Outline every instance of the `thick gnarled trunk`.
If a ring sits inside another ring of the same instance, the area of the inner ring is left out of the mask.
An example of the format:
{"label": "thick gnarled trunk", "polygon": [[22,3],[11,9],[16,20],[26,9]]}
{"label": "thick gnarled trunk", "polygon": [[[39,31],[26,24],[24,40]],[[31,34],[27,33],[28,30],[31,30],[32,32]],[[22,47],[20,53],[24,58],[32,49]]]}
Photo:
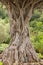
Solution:
{"label": "thick gnarled trunk", "polygon": [[[35,61],[36,62],[40,61],[39,60],[35,51],[31,43],[29,36],[28,22],[29,19],[30,21],[30,17],[28,17],[27,16],[25,21],[23,15],[24,11],[20,10],[20,14],[19,18],[15,19],[13,15],[14,14],[15,16],[14,11],[13,9],[13,14],[11,9],[11,12],[9,8],[9,10],[10,24],[10,30],[11,34],[10,32],[11,36],[11,39],[9,47],[5,49],[5,50],[2,54],[3,56],[2,57],[4,65],[13,65],[13,63],[17,63],[21,62],[21,63],[34,62]],[[29,15],[30,16],[30,14],[33,12],[31,11],[30,10]]]}
{"label": "thick gnarled trunk", "polygon": [[[10,44],[9,47],[5,49],[5,51],[2,53],[2,60],[3,60],[4,65],[13,65],[13,63],[17,63],[17,65],[18,65],[18,63],[22,62],[21,63],[27,63],[27,62],[36,62],[37,61],[38,62],[40,60],[38,59],[37,55],[31,43],[30,38],[29,38],[29,29],[28,29],[28,23],[30,20],[32,16],[32,12],[33,12],[33,10],[35,7],[37,8],[38,7],[39,8],[40,7],[41,8],[41,6],[43,5],[43,0],[0,0],[0,1],[5,4],[8,10],[8,14],[10,19],[10,34],[11,34],[11,41],[10,41]],[[41,4],[39,5],[39,4]],[[39,6],[39,7],[38,6]]]}

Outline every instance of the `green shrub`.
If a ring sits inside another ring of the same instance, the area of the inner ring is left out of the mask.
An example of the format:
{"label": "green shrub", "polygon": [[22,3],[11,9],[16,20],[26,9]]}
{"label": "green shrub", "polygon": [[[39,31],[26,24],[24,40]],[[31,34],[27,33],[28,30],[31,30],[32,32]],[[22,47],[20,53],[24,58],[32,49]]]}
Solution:
{"label": "green shrub", "polygon": [[43,55],[40,53],[38,53],[38,57],[41,59],[43,59]]}
{"label": "green shrub", "polygon": [[0,45],[0,53],[5,50],[6,47],[8,47],[8,44],[2,43]]}
{"label": "green shrub", "polygon": [[[0,43],[5,42],[10,41],[10,32],[9,34],[10,30],[9,32],[10,28],[9,23],[6,24],[3,20],[0,20]],[[9,43],[10,42],[8,42],[8,43]]]}
{"label": "green shrub", "polygon": [[40,12],[39,10],[35,10],[32,18],[30,21],[30,38],[34,47],[36,51],[37,52],[43,54],[43,11]]}
{"label": "green shrub", "polygon": [[0,62],[0,65],[3,65],[3,62]]}

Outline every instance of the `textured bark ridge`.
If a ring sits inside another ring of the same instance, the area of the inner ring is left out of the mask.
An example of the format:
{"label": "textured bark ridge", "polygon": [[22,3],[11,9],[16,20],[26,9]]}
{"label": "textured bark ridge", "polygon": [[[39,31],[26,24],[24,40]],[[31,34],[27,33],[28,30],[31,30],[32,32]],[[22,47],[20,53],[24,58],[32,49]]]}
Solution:
{"label": "textured bark ridge", "polygon": [[6,64],[11,65],[13,64],[11,63],[17,63],[15,62],[19,63],[17,62],[23,62],[24,63],[37,61],[38,63],[39,60],[35,51],[33,47],[32,46],[31,42],[29,38],[28,28],[25,26],[23,32],[20,33],[16,32],[16,35],[14,39],[16,40],[13,40],[12,38],[12,43],[3,53],[3,58],[2,56],[3,61],[5,64],[6,65]]}
{"label": "textured bark ridge", "polygon": [[[2,54],[2,58],[4,65],[14,65],[12,64],[16,62],[17,64],[18,65],[19,62],[23,63],[34,62],[38,62],[39,60],[39,58],[38,58],[36,53],[33,47],[29,38],[29,34],[28,23],[30,20],[32,16],[32,11],[33,13],[34,5],[35,7],[37,3],[38,5],[41,1],[41,6],[43,1],[41,0],[8,0],[4,1],[4,5],[5,3],[8,10],[8,14],[10,19],[10,29],[11,39],[9,47],[5,49],[5,50]],[[3,3],[3,0],[1,0],[2,1]]]}

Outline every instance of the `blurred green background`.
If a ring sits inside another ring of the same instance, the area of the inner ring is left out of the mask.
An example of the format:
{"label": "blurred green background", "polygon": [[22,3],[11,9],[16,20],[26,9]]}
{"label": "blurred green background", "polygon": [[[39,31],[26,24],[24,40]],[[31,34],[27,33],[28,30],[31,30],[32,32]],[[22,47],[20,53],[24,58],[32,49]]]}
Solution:
{"label": "blurred green background", "polygon": [[[42,11],[37,9],[35,9],[32,17],[29,24],[30,26],[29,25],[30,29],[30,38],[33,45],[37,53],[40,58],[43,58],[43,9]],[[5,6],[0,3],[0,53],[7,47],[8,47],[10,39],[10,29],[9,20],[8,13]]]}

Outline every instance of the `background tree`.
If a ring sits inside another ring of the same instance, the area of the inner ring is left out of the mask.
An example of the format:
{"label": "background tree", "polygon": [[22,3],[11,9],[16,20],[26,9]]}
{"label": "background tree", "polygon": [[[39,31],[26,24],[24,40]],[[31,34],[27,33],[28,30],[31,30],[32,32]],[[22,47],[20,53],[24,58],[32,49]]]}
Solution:
{"label": "background tree", "polygon": [[[28,25],[28,21],[30,21],[30,19],[31,19],[34,8],[34,7],[38,8],[42,8],[43,7],[39,7],[43,5],[43,0],[30,0],[32,1],[28,0],[20,0],[22,1],[18,0],[0,0],[1,2],[5,4],[8,10],[8,14],[10,18],[10,29],[11,39],[9,47],[7,48],[6,49],[2,54],[2,58],[5,65],[7,65],[5,64],[11,65],[15,62],[19,63],[17,62],[24,62],[22,63],[26,62],[30,62],[37,61],[38,63],[39,60],[35,51],[33,47],[29,38],[29,34]],[[40,5],[39,6],[39,4],[40,4]]]}

